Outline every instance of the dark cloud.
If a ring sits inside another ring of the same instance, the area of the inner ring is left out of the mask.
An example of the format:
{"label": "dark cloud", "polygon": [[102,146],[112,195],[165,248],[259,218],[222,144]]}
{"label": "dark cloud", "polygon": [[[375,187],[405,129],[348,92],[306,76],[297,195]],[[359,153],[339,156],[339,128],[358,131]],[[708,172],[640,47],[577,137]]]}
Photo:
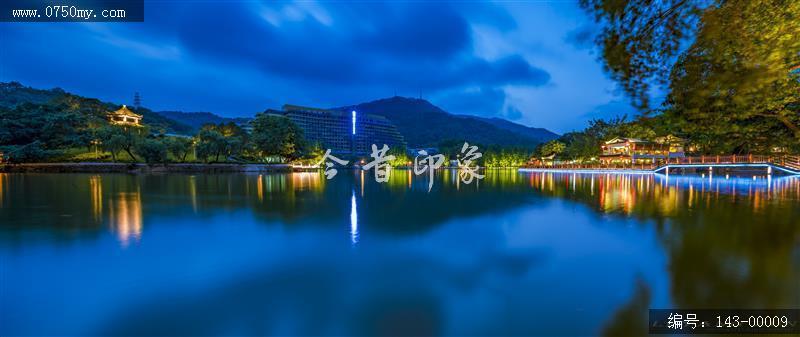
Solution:
{"label": "dark cloud", "polygon": [[380,52],[389,57],[393,57],[418,59],[445,60],[470,48],[471,44],[471,38],[467,21],[457,12],[453,8],[437,3],[424,5],[416,4],[382,11],[378,14],[372,9],[363,14],[367,17],[378,18],[368,25],[369,29],[354,32],[353,46],[358,48],[353,52],[359,52],[363,50]]}
{"label": "dark cloud", "polygon": [[512,120],[518,120],[522,118],[523,116],[522,112],[520,110],[513,106],[508,106],[505,111],[506,112],[502,115],[507,119]]}
{"label": "dark cloud", "polygon": [[[444,97],[454,112],[502,116],[505,95],[500,88],[507,85],[540,86],[550,83],[550,73],[533,65],[520,54],[508,53],[498,59],[488,60],[475,55],[471,24],[489,25],[499,30],[515,29],[516,24],[505,8],[485,3],[454,4],[437,2],[338,3],[230,2],[201,2],[161,1],[148,3],[145,23],[115,24],[80,24],[0,25],[0,37],[5,48],[0,57],[0,80],[16,80],[28,85],[48,87],[59,86],[83,95],[125,102],[134,91],[143,92],[148,98],[147,104],[155,108],[211,111],[231,115],[244,115],[261,110],[271,102],[296,101],[327,106],[350,104],[390,95],[394,91],[402,93],[423,93],[429,97]],[[33,45],[29,41],[50,41],[47,49]],[[471,92],[466,88],[481,88]]]}
{"label": "dark cloud", "polygon": [[275,26],[246,6],[221,6],[216,3],[193,3],[191,7],[196,15],[180,19],[169,18],[168,31],[177,32],[180,43],[194,54],[223,62],[239,62],[251,65],[269,74],[275,74],[292,80],[337,82],[341,84],[386,85],[403,90],[439,90],[457,86],[476,85],[489,86],[505,84],[543,85],[549,81],[549,73],[533,66],[517,54],[492,62],[472,56],[471,39],[468,23],[456,9],[442,4],[380,4],[369,6],[332,6],[326,9],[332,20],[327,23],[308,18],[303,20],[287,21]]}
{"label": "dark cloud", "polygon": [[504,8],[489,5],[479,2],[472,2],[468,3],[462,3],[460,10],[469,20],[472,23],[489,26],[501,31],[508,31],[518,28],[517,23],[508,11]]}
{"label": "dark cloud", "polygon": [[446,93],[441,97],[434,101],[449,112],[459,114],[465,114],[485,116],[496,116],[501,112],[504,104],[506,95],[502,89],[486,88],[473,88],[475,89],[462,90]]}
{"label": "dark cloud", "polygon": [[592,49],[594,46],[594,42],[596,34],[595,31],[600,28],[587,24],[585,24],[567,33],[563,40],[578,49]]}

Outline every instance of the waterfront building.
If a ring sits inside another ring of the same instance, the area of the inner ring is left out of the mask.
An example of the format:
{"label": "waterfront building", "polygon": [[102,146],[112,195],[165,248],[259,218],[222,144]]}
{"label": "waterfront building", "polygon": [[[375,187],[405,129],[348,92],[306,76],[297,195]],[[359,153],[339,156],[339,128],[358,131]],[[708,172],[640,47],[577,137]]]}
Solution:
{"label": "waterfront building", "polygon": [[685,156],[684,149],[685,140],[671,135],[659,137],[653,141],[649,141],[633,138],[618,137],[605,142],[601,145],[602,153],[600,157],[600,161],[605,164],[620,163],[655,163],[663,161],[669,158],[679,158]]}
{"label": "waterfront building", "polygon": [[425,148],[413,148],[407,149],[406,153],[409,157],[413,158],[417,156],[418,156],[420,151],[424,151],[430,155],[435,155],[440,154],[440,152],[438,148],[434,147],[429,147]]}
{"label": "waterfront building", "polygon": [[141,121],[143,118],[143,116],[135,113],[129,109],[125,104],[120,109],[108,113],[108,117],[111,124],[115,125],[128,126],[141,126]]}
{"label": "waterfront building", "polygon": [[371,145],[375,144],[381,147],[383,143],[393,148],[400,148],[405,150],[406,144],[402,136],[392,122],[382,116],[370,114],[359,113],[355,111],[342,111],[299,106],[286,104],[281,111],[269,109],[264,113],[282,116],[290,119],[303,130],[306,140],[310,143],[319,143],[324,149],[331,149],[331,153],[359,156],[363,156],[371,153]]}

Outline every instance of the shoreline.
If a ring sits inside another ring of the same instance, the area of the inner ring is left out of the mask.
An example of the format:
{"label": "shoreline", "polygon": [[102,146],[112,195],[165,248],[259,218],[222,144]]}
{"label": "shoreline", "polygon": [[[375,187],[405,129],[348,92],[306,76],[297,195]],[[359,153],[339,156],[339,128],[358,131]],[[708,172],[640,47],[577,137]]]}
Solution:
{"label": "shoreline", "polygon": [[305,169],[297,169],[287,164],[228,164],[224,163],[216,164],[186,163],[156,164],[134,163],[116,163],[83,162],[79,163],[34,163],[0,164],[0,173],[127,173],[131,174],[154,173],[234,173],[257,172],[284,173],[299,171],[309,171]]}
{"label": "shoreline", "polygon": [[[122,173],[135,174],[158,173],[246,173],[250,172],[279,173],[304,172],[316,172],[322,170],[321,168],[305,166],[295,166],[288,164],[246,164],[224,163],[205,164],[201,163],[172,163],[162,164],[128,163],[86,162],[63,162],[59,163],[18,163],[12,164],[0,163],[0,173]],[[480,167],[481,171],[488,170],[520,170],[524,167]],[[361,170],[361,166],[346,166],[341,169]],[[411,166],[400,166],[393,169],[412,170]],[[447,166],[439,169],[449,170],[458,169],[458,167]]]}

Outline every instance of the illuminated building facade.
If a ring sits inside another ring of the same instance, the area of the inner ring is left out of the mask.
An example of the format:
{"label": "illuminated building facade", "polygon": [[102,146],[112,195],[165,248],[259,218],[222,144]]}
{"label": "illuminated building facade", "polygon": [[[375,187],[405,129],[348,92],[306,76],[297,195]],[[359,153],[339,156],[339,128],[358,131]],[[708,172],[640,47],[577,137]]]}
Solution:
{"label": "illuminated building facade", "polygon": [[649,141],[633,138],[628,138],[618,137],[605,142],[602,146],[602,153],[600,157],[600,161],[605,164],[618,163],[656,163],[671,158],[680,158],[685,156],[684,151],[684,140],[670,135],[671,136],[660,137],[653,141]]}
{"label": "illuminated building facade", "polygon": [[405,151],[406,143],[394,124],[383,116],[368,114],[360,114],[356,111],[344,111],[321,109],[286,104],[281,111],[275,110],[268,110],[264,113],[287,117],[303,130],[306,140],[310,143],[320,143],[324,149],[331,149],[332,153],[362,156],[371,153],[371,144],[375,144],[380,148],[384,143],[392,148],[399,147]]}
{"label": "illuminated building facade", "polygon": [[125,126],[141,126],[141,122],[143,118],[143,116],[135,113],[129,109],[125,104],[120,109],[108,113],[108,117],[111,124]]}

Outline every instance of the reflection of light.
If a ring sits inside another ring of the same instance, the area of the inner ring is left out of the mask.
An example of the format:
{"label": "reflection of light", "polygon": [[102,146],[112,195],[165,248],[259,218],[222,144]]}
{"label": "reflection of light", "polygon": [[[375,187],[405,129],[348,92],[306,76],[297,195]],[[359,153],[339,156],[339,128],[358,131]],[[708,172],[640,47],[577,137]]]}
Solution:
{"label": "reflection of light", "polygon": [[354,245],[358,242],[358,230],[357,215],[357,211],[355,191],[352,192],[351,203],[350,223],[351,225],[351,240]]}
{"label": "reflection of light", "polygon": [[291,174],[292,184],[293,189],[296,191],[310,190],[311,191],[320,191],[322,188],[322,175],[318,172],[296,172]]}
{"label": "reflection of light", "polygon": [[352,134],[355,135],[356,133],[356,111],[353,110],[352,113]]}
{"label": "reflection of light", "polygon": [[263,202],[263,176],[259,174],[257,180],[257,196],[259,200],[259,202]]}
{"label": "reflection of light", "polygon": [[0,173],[0,205],[2,205],[4,199],[3,199],[5,192],[4,186],[4,181],[6,177],[6,174],[4,173]]}
{"label": "reflection of light", "polygon": [[90,189],[92,206],[92,213],[95,219],[96,220],[100,220],[102,213],[102,191],[101,176],[92,176],[89,181],[90,185]]}
{"label": "reflection of light", "polygon": [[112,204],[110,208],[110,221],[111,225],[116,232],[123,247],[127,246],[131,239],[137,241],[141,238],[142,224],[142,219],[141,198],[139,192],[133,193],[120,193],[117,198]]}
{"label": "reflection of light", "polygon": [[196,178],[193,174],[190,178],[189,187],[193,210],[196,214],[197,211],[197,197],[196,182]]}

